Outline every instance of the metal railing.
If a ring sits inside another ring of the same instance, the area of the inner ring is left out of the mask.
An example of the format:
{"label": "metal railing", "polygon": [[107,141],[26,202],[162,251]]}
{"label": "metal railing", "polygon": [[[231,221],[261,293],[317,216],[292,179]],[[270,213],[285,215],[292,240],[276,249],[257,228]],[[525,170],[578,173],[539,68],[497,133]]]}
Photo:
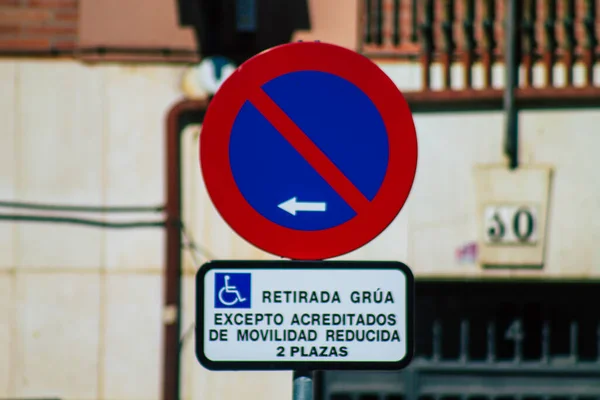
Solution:
{"label": "metal railing", "polygon": [[[457,62],[463,65],[465,88],[473,88],[472,69],[474,63],[481,63],[484,71],[483,89],[492,88],[492,64],[504,59],[504,35],[506,0],[363,0],[361,19],[362,35],[361,50],[366,56],[378,58],[386,57],[419,59],[424,69],[423,78],[423,91],[430,88],[430,65],[434,62],[440,62],[443,68],[443,88],[451,88],[450,65]],[[565,66],[567,88],[575,86],[573,74],[575,63],[581,63],[585,70],[583,87],[593,87],[600,77],[594,77],[594,66],[600,55],[598,40],[600,33],[600,22],[598,15],[600,4],[597,0],[520,0],[517,21],[517,60],[524,72],[519,87],[533,87],[533,68],[535,63],[541,63],[547,71],[542,87],[555,87],[553,68],[559,63]]]}
{"label": "metal railing", "polygon": [[323,399],[328,400],[565,400],[600,400],[600,308],[585,305],[588,300],[600,287],[600,283],[550,282],[424,282],[417,280],[416,292],[416,332],[415,357],[409,367],[399,372],[360,371],[356,372],[327,372],[324,377]]}

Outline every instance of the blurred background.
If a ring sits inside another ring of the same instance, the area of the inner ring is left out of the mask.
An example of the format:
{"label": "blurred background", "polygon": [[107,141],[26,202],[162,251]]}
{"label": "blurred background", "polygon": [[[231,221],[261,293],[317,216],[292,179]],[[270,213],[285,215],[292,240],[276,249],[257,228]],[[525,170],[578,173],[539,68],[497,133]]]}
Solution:
{"label": "blurred background", "polygon": [[55,0],[0,0],[0,399],[155,400],[291,399],[291,372],[207,372],[194,358],[194,275],[200,264],[211,259],[273,259],[239,238],[220,218],[205,192],[198,161],[198,140],[209,99],[235,67],[258,52],[286,42],[320,40],[360,52],[378,64],[402,90],[414,114],[420,147],[416,179],[408,202],[391,226],[373,242],[341,259],[404,261],[417,277],[417,337],[415,361],[404,372],[330,372],[317,374],[317,397],[326,400],[521,400],[600,400],[600,176],[597,169],[600,144],[600,46],[600,0],[570,0]]}

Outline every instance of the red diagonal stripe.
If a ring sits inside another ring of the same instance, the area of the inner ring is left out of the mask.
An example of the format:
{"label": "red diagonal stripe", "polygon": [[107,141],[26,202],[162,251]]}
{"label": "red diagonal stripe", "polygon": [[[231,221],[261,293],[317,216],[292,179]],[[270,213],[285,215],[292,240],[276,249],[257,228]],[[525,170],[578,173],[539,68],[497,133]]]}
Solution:
{"label": "red diagonal stripe", "polygon": [[309,138],[267,94],[261,88],[252,93],[249,100],[256,108],[272,125],[299,153],[316,171],[357,214],[369,205],[369,201],[341,171],[336,166]]}

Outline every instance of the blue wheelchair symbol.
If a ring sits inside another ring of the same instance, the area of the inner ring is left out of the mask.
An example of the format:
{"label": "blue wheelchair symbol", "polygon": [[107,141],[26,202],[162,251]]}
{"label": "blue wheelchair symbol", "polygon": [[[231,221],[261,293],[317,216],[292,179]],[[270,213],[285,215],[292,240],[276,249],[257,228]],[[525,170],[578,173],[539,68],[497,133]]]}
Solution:
{"label": "blue wheelchair symbol", "polygon": [[251,273],[215,273],[215,308],[251,308]]}

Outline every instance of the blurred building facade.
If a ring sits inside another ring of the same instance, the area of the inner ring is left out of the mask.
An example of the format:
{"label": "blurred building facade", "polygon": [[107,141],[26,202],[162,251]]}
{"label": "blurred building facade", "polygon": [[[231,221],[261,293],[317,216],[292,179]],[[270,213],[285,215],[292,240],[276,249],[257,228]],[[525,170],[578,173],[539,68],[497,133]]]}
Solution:
{"label": "blurred building facade", "polygon": [[[445,279],[598,281],[600,277],[600,223],[594,219],[600,211],[600,187],[596,159],[600,141],[600,71],[597,42],[599,1],[524,2],[523,13],[519,102],[519,169],[490,175],[482,171],[507,171],[502,91],[504,83],[502,1],[406,1],[309,0],[310,30],[296,30],[291,40],[316,40],[338,44],[367,54],[395,81],[413,108],[419,143],[419,162],[414,187],[402,213],[378,239],[343,259],[403,260],[423,282]],[[177,2],[154,0],[0,0],[0,201],[110,206],[162,206],[165,202],[165,123],[168,111],[184,100],[180,80],[190,64],[200,60],[194,26],[181,26]],[[164,233],[162,228],[110,229],[62,224],[0,221],[0,398],[40,398],[126,400],[161,399],[163,326],[170,317],[163,307]],[[194,326],[194,275],[199,263],[209,259],[271,259],[236,236],[219,217],[206,195],[198,166],[197,147],[201,124],[184,126],[182,163],[183,212],[188,234],[204,251],[183,250],[182,335]],[[291,373],[212,373],[201,368],[195,359],[192,340],[182,342],[181,399],[291,399]],[[501,204],[538,202],[546,212],[539,214],[542,266],[523,268],[519,260],[530,256],[485,250],[482,199],[498,190]],[[590,300],[586,353],[600,372],[600,295]],[[75,216],[115,221],[158,221],[164,216],[134,212],[107,216],[78,212]],[[480,259],[484,251],[487,257],[505,260],[507,268],[484,268]],[[54,211],[33,212],[3,208],[2,214],[60,215]],[[600,396],[600,387],[583,385],[590,396]],[[485,185],[492,178],[502,183],[500,190]]]}

